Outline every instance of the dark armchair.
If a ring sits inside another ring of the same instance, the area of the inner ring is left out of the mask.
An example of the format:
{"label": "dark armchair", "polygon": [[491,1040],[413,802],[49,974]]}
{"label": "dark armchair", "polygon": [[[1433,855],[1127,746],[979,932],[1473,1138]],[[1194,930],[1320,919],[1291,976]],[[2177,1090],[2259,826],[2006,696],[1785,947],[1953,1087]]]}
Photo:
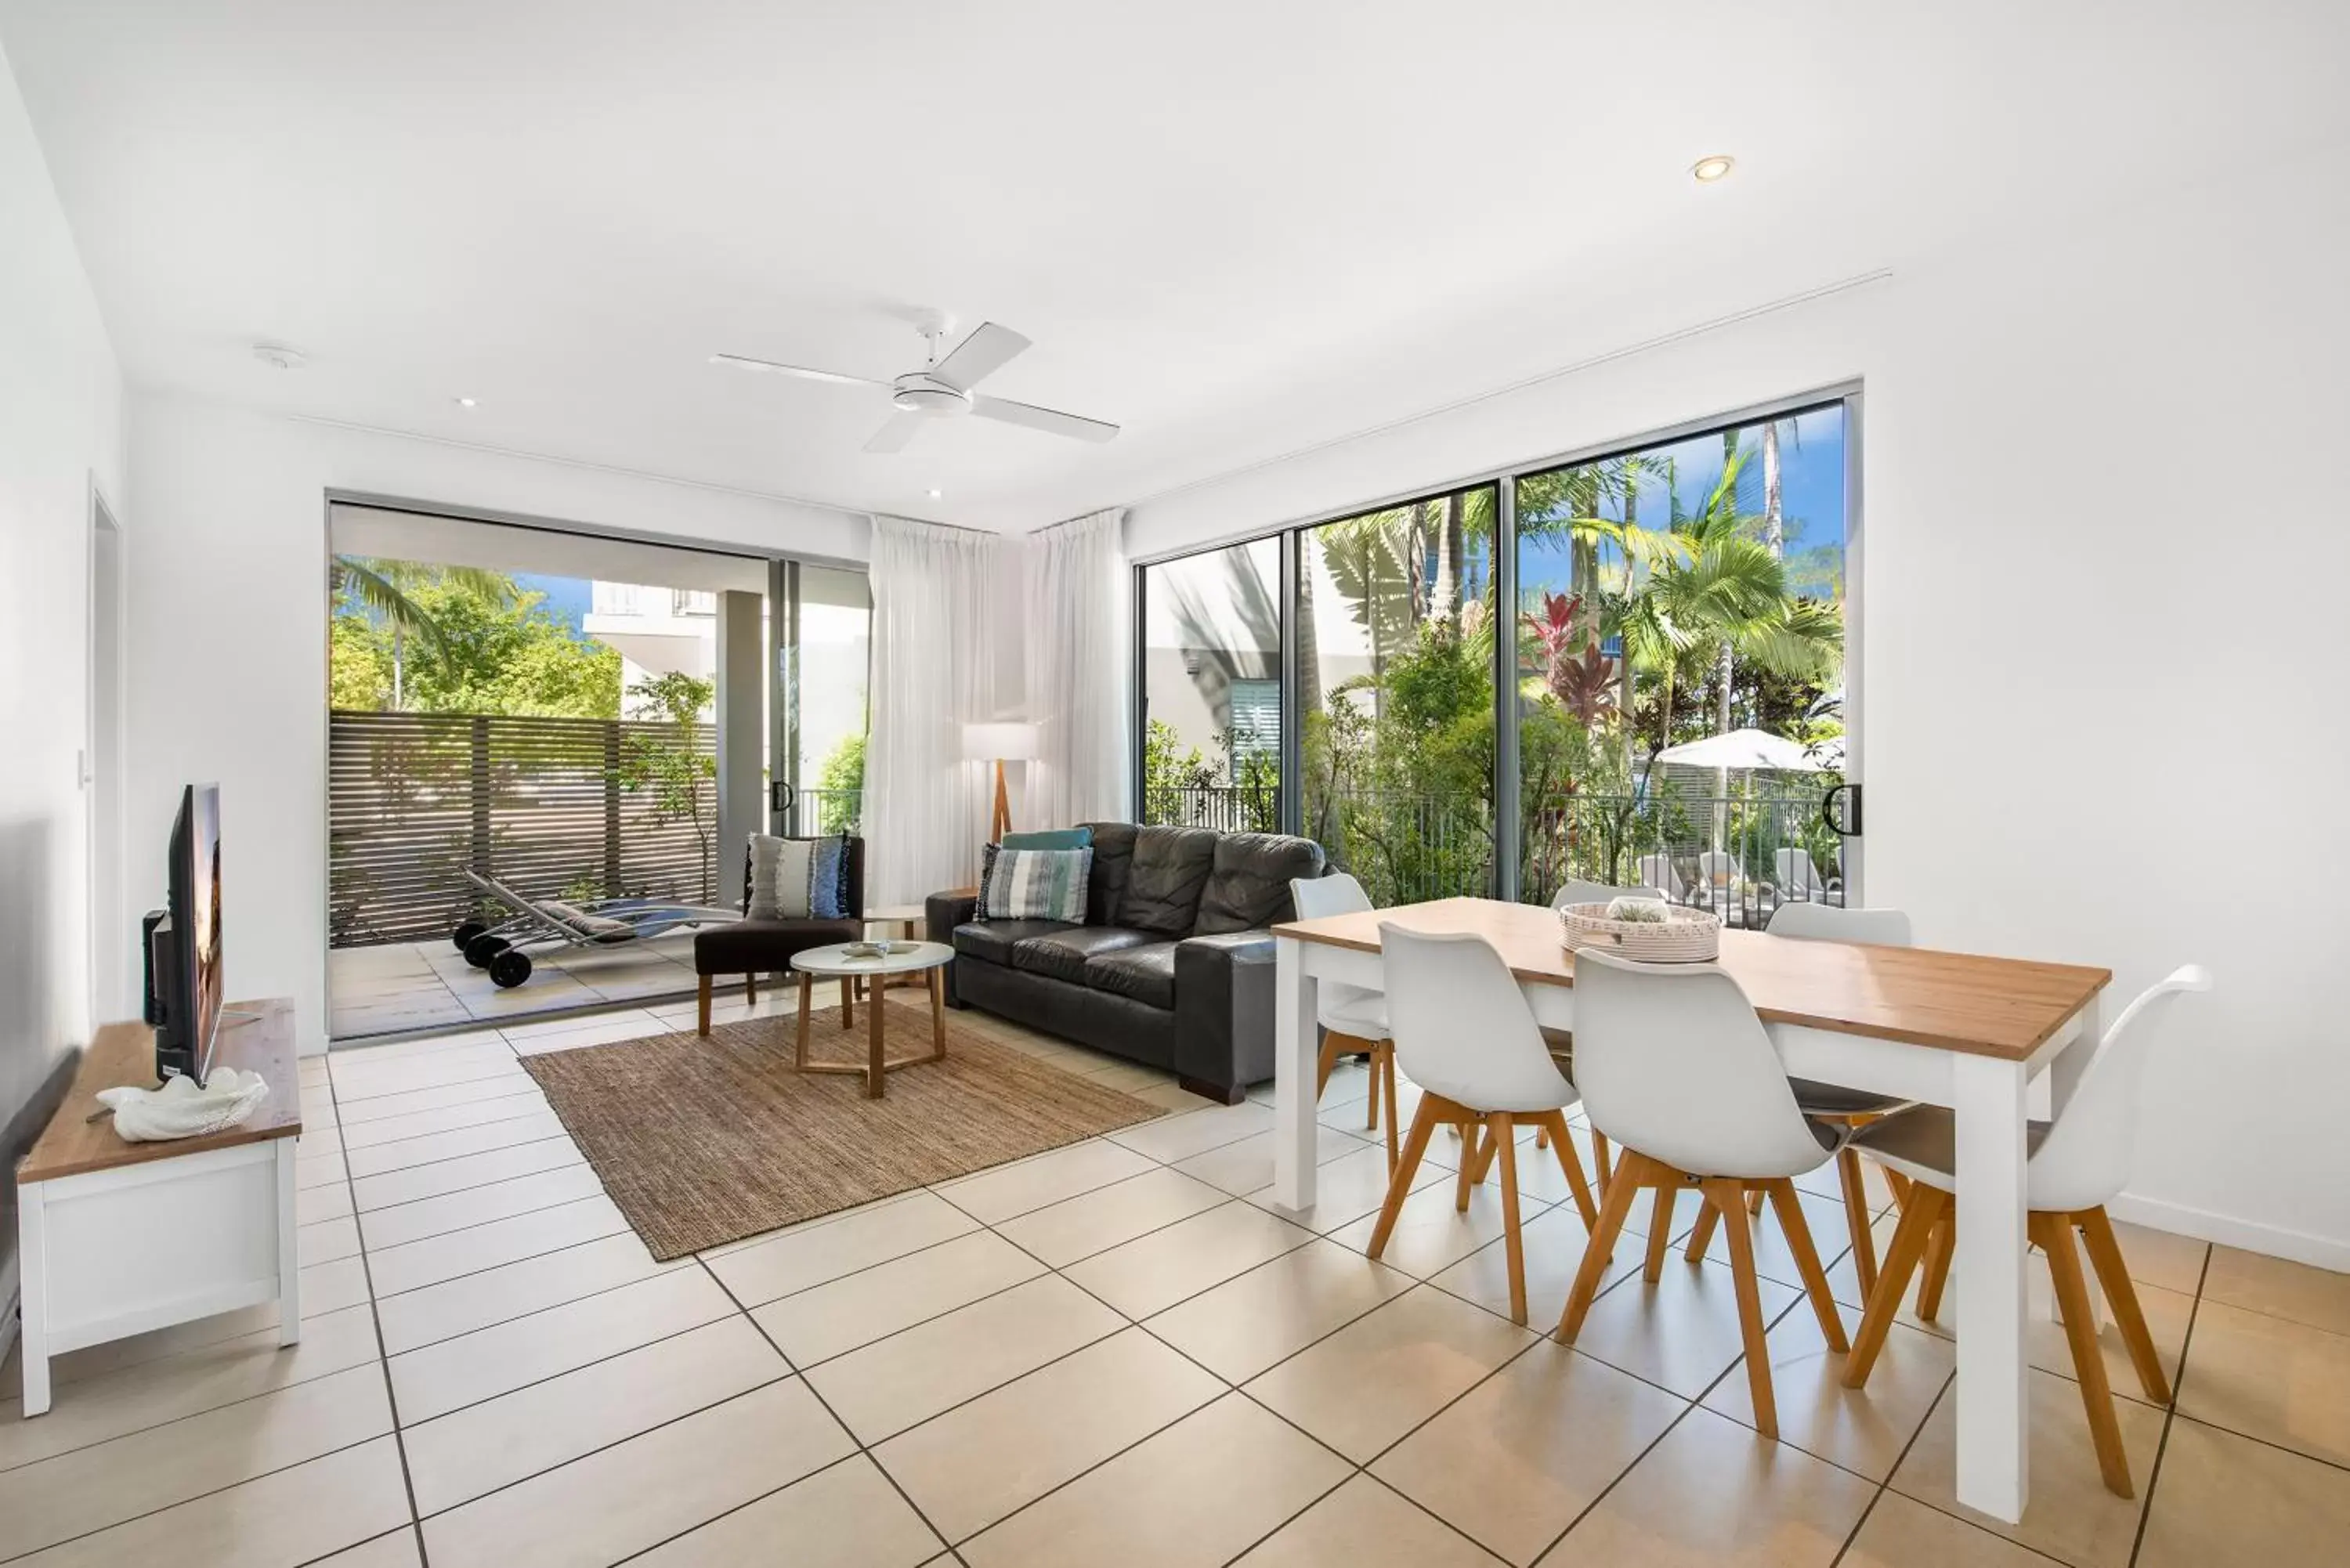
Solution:
{"label": "dark armchair", "polygon": [[[763,973],[788,972],[793,956],[809,949],[860,940],[862,934],[864,840],[853,836],[847,838],[848,916],[838,919],[745,919],[697,930],[692,944],[698,981],[698,1033],[707,1036],[711,1028],[713,980],[721,976],[743,976],[746,998],[755,1003],[757,977]],[[844,1026],[853,1023],[853,983],[845,977],[840,983]],[[742,909],[749,908],[750,866],[746,849]]]}

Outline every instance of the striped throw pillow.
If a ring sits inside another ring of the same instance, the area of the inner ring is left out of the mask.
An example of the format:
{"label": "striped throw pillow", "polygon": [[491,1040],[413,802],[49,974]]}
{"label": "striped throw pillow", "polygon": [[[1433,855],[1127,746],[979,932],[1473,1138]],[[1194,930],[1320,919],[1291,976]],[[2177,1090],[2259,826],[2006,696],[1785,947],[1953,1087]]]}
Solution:
{"label": "striped throw pillow", "polygon": [[1007,849],[990,844],[985,850],[978,914],[982,919],[1033,919],[1081,924],[1085,917],[1092,849],[1041,850]]}

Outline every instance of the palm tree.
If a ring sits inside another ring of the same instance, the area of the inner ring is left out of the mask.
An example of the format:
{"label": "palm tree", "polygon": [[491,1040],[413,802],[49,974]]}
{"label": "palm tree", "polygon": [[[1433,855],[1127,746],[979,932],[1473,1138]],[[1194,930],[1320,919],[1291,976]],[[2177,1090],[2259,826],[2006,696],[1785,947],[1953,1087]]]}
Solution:
{"label": "palm tree", "polygon": [[338,555],[330,557],[329,582],[330,598],[346,596],[390,628],[393,636],[393,710],[404,708],[405,639],[413,632],[442,656],[449,652],[445,633],[436,621],[409,596],[409,589],[426,583],[446,582],[464,589],[500,607],[511,602],[516,591],[513,580],[504,574],[480,567],[432,566],[420,563]]}

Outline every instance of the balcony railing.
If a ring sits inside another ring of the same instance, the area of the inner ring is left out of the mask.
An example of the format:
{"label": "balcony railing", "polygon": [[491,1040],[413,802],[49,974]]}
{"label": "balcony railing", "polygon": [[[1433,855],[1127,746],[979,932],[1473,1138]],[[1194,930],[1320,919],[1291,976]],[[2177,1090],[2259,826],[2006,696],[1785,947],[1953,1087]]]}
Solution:
{"label": "balcony railing", "polygon": [[[1658,887],[1677,901],[1714,909],[1733,926],[1760,927],[1781,902],[1843,902],[1843,841],[1821,817],[1818,795],[1767,797],[1681,794],[1667,789],[1651,795],[1565,794],[1522,803],[1520,898],[1545,903],[1567,879]],[[1483,798],[1344,790],[1307,796],[1304,831],[1325,846],[1334,864],[1355,874],[1378,906],[1493,893],[1496,837],[1491,803]],[[1149,790],[1145,802],[1145,821],[1235,831],[1276,831],[1278,794],[1270,788],[1206,788]]]}

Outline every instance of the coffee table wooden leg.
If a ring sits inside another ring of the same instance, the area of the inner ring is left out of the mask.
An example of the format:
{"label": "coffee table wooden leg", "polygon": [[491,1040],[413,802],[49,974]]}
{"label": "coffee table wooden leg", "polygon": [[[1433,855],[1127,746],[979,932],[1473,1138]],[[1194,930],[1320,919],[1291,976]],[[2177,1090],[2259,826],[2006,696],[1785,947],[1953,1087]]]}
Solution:
{"label": "coffee table wooden leg", "polygon": [[880,1098],[885,1094],[887,1071],[885,1061],[884,1020],[885,1010],[878,987],[868,1001],[869,1051],[867,1097]]}
{"label": "coffee table wooden leg", "polygon": [[943,997],[943,969],[933,968],[928,971],[928,981],[933,1024],[934,1060],[943,1060],[947,1054]]}
{"label": "coffee table wooden leg", "polygon": [[799,976],[799,990],[796,1034],[794,1061],[795,1070],[804,1070],[806,1065],[806,1055],[809,1044],[812,998],[812,976],[803,971]]}
{"label": "coffee table wooden leg", "polygon": [[839,981],[842,1026],[845,1031],[853,1029],[855,1022],[853,996],[854,992],[854,978],[844,975]]}

